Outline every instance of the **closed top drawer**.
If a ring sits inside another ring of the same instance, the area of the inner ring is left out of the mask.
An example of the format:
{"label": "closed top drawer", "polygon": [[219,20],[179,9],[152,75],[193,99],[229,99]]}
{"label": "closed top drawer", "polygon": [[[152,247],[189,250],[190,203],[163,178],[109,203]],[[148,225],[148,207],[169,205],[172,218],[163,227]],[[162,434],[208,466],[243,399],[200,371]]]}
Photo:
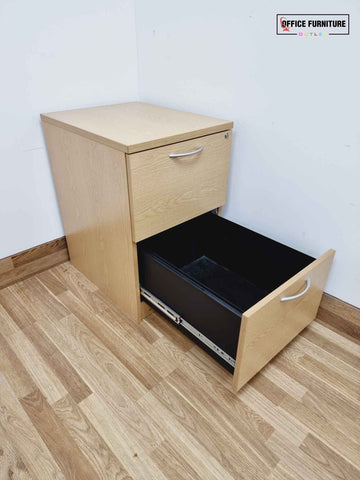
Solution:
{"label": "closed top drawer", "polygon": [[162,147],[127,155],[127,161],[131,215],[132,219],[133,239],[136,242],[163,231],[206,212],[223,205],[226,200],[226,196],[231,140],[231,131],[226,131]]}

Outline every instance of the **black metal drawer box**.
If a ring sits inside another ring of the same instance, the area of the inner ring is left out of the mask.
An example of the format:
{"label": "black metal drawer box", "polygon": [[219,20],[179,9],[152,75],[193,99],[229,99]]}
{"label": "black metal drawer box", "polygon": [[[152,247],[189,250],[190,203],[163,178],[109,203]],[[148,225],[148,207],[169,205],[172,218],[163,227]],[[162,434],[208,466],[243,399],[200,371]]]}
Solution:
{"label": "black metal drawer box", "polygon": [[138,243],[139,272],[142,297],[163,313],[222,363],[225,367],[234,372],[234,389],[237,390],[256,373],[306,326],[315,318],[334,253],[332,249],[317,260],[311,257],[254,232],[212,213],[208,213]]}

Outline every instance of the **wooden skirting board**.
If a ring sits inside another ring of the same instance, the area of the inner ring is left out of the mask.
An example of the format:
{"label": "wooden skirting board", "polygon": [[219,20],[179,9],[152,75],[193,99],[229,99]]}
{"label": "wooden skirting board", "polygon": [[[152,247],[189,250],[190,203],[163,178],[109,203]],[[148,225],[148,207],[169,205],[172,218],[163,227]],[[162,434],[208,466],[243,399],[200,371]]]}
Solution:
{"label": "wooden skirting board", "polygon": [[318,321],[330,329],[360,344],[360,309],[337,298],[325,293],[322,298],[317,316]]}
{"label": "wooden skirting board", "polygon": [[[43,244],[5,258],[0,260],[0,289],[17,282],[69,260],[69,256],[65,236]],[[317,316],[318,321],[334,331],[359,343],[360,343],[360,309],[345,302],[337,298],[325,293],[322,298],[319,310]]]}
{"label": "wooden skirting board", "polygon": [[33,275],[69,260],[69,256],[65,237],[62,237],[37,246],[24,251],[2,259],[0,259],[0,289],[27,278]]}

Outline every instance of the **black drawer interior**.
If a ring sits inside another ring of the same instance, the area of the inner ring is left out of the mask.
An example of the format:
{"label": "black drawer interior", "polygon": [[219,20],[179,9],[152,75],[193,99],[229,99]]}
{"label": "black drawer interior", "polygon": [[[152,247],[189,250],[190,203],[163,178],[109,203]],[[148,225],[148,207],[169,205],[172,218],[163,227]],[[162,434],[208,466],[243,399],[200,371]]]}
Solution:
{"label": "black drawer interior", "polygon": [[138,243],[140,284],[202,332],[228,354],[235,358],[242,313],[312,262],[314,258],[272,240],[212,213],[208,213]]}

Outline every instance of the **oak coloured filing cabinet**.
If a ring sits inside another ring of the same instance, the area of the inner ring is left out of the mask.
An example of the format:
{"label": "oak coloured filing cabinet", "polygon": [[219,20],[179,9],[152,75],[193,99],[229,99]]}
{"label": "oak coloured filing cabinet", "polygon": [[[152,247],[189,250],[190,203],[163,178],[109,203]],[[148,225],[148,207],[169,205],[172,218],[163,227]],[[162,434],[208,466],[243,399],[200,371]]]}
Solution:
{"label": "oak coloured filing cabinet", "polygon": [[155,307],[234,373],[234,390],[239,389],[304,328],[315,318],[334,253],[331,249],[317,260],[211,213],[225,204],[230,154],[232,122],[141,103],[132,103],[43,114],[41,117],[70,255],[71,262],[110,297],[129,318],[140,322],[145,312],[141,298]]}

